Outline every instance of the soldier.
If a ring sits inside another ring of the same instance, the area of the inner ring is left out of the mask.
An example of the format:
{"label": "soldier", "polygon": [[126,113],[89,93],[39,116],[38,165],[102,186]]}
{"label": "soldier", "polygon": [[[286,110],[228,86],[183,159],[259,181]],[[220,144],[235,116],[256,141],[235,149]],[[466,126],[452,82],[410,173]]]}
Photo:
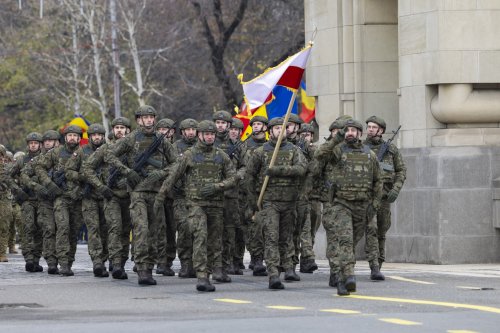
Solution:
{"label": "soldier", "polygon": [[82,171],[84,176],[87,181],[98,193],[104,197],[104,213],[108,234],[108,244],[109,258],[113,279],[129,279],[124,267],[129,255],[130,235],[131,225],[129,208],[130,204],[130,199],[126,185],[126,178],[111,168],[104,162],[104,158],[109,152],[113,144],[118,140],[122,138],[130,132],[130,120],[124,117],[118,117],[113,120],[111,124],[112,128],[112,142],[101,146],[82,163]]}
{"label": "soldier", "polygon": [[[176,227],[173,214],[173,202],[172,198],[168,198],[165,202],[164,213],[158,220],[158,261],[156,273],[166,276],[175,276],[175,272],[171,268],[176,256]],[[171,143],[174,143],[175,126],[174,128],[175,122],[167,117],[158,121],[156,125],[156,131],[160,134],[165,134],[165,138]]]}
{"label": "soldier", "polygon": [[[6,148],[2,145],[0,145],[0,213],[2,217],[12,215],[12,207],[11,200],[9,197],[10,190],[11,180],[6,169],[7,155]],[[0,218],[0,262],[9,262],[6,254],[8,243],[8,229],[9,227],[8,220],[4,218]]]}
{"label": "soldier", "polygon": [[[259,214],[263,221],[265,240],[265,259],[269,276],[269,289],[285,289],[279,277],[279,265],[285,272],[285,281],[296,281],[291,255],[289,249],[289,242],[291,242],[293,229],[296,218],[296,202],[301,179],[305,174],[307,166],[304,157],[298,148],[285,140],[280,145],[275,165],[269,168],[269,166],[279,135],[283,129],[283,118],[274,118],[269,123],[270,141],[255,150],[254,154],[247,166],[248,184],[262,184],[266,174],[270,177],[269,182],[263,198],[262,209]],[[249,192],[254,195],[258,192],[250,190]],[[251,202],[256,202],[255,198],[251,198]]]}
{"label": "soldier", "polygon": [[[13,201],[13,218],[11,221],[9,229],[9,240],[8,242],[9,254],[19,254],[15,247],[16,239],[16,232],[19,239],[19,249],[22,249],[22,245],[24,244],[25,234],[24,225],[21,214],[20,206],[17,202]],[[19,151],[14,154],[14,163],[21,159],[23,159],[26,154],[21,151]]]}
{"label": "soldier", "polygon": [[[18,195],[16,201],[21,205],[22,213],[21,213],[24,226],[25,242],[22,246],[23,248],[22,252],[26,263],[24,268],[28,272],[42,272],[43,268],[39,263],[43,248],[43,236],[42,225],[38,218],[39,203],[36,192],[28,187],[23,185],[21,179],[21,171],[25,165],[29,163],[41,153],[43,138],[41,133],[33,132],[26,137],[26,141],[28,146],[28,153],[21,159],[16,160],[10,171],[11,177],[18,180],[23,189],[22,198]],[[37,192],[43,191],[47,195],[46,190],[40,184]],[[12,212],[16,211],[15,205]]]}
{"label": "soldier", "polygon": [[[173,191],[167,193],[167,201],[169,196],[174,197],[173,206],[175,223],[177,226],[177,249],[180,262],[181,268],[178,274],[179,278],[196,278],[196,273],[193,267],[192,257],[193,253],[193,237],[189,227],[189,223],[187,220],[187,213],[186,200],[184,186],[184,179],[180,179],[174,186]],[[197,142],[197,130],[198,122],[189,118],[182,121],[179,125],[179,129],[181,133],[181,138],[174,143],[173,146],[179,157],[185,155],[183,154]]]}
{"label": "soldier", "polygon": [[[253,270],[253,276],[267,276],[266,266],[263,264],[264,252],[264,240],[262,220],[258,216],[253,217],[255,202],[249,202],[249,197],[254,198],[259,192],[250,194],[246,190],[259,191],[259,188],[248,188],[241,186],[242,192],[240,201],[244,204],[242,208],[244,212],[242,219],[247,226],[247,240],[246,245],[251,257],[249,268]],[[243,162],[244,166],[248,165],[249,161],[253,159],[253,154],[256,149],[267,142],[266,134],[268,131],[268,119],[262,116],[253,116],[249,123],[252,128],[252,134],[244,143],[242,150],[244,151]],[[243,260],[243,255],[240,251],[240,265]]]}
{"label": "soldier", "polygon": [[[130,211],[133,228],[135,263],[137,267],[138,281],[139,285],[157,285],[152,276],[152,271],[157,260],[157,218],[154,211],[154,201],[162,180],[167,174],[165,168],[176,161],[176,155],[169,141],[155,132],[156,111],[152,106],[144,105],[139,108],[139,122],[140,127],[127,136],[117,141],[110,151],[105,157],[105,161],[126,176],[131,200]],[[119,160],[122,155],[127,155],[125,163]]]}
{"label": "soldier", "polygon": [[222,276],[222,262],[221,258],[222,246],[224,191],[235,186],[235,174],[234,167],[226,153],[214,146],[216,134],[216,126],[213,122],[206,120],[199,123],[197,128],[198,141],[191,149],[187,150],[174,167],[162,186],[156,199],[156,207],[160,208],[164,201],[167,193],[171,190],[176,182],[185,176],[185,189],[188,211],[188,219],[193,236],[193,262],[198,280],[196,287],[198,291],[214,291],[215,287],[209,282],[209,276],[213,271],[214,279],[219,280]]}
{"label": "soldier", "polygon": [[65,168],[66,178],[81,190],[82,194],[82,209],[83,221],[87,227],[88,233],[88,251],[93,264],[93,272],[95,277],[110,277],[104,264],[108,260],[107,227],[104,215],[104,195],[109,199],[112,195],[111,191],[103,191],[99,192],[94,189],[91,184],[87,182],[87,178],[82,171],[82,165],[85,160],[100,147],[105,143],[106,131],[102,124],[95,123],[90,125],[87,130],[89,138],[88,144],[78,148],[67,162]]}
{"label": "soldier", "polygon": [[[383,156],[379,156],[379,152],[381,148],[385,143],[382,137],[386,130],[386,123],[382,118],[375,116],[371,116],[366,120],[367,128],[367,137],[365,142],[375,153],[379,160],[382,172],[383,192],[381,205],[376,215],[377,223],[379,250],[379,256],[378,260],[380,268],[385,260],[385,246],[386,234],[391,225],[391,215],[390,204],[395,202],[403,185],[406,178],[406,167],[403,159],[397,147],[392,142]],[[380,272],[379,279],[383,279],[383,276]]]}
{"label": "soldier", "polygon": [[337,293],[342,296],[347,295],[352,291],[356,291],[356,282],[354,274],[355,257],[354,250],[358,241],[366,234],[367,254],[372,272],[378,271],[378,253],[377,230],[373,218],[380,205],[382,193],[382,183],[380,177],[379,165],[375,155],[368,146],[362,144],[360,140],[363,128],[362,124],[355,120],[347,120],[345,124],[345,142],[336,145],[335,141],[321,146],[315,156],[320,161],[327,161],[333,165],[335,177],[334,182],[335,194],[332,207],[333,213],[333,232],[337,234],[339,249],[339,271],[337,287]]}
{"label": "soldier", "polygon": [[73,187],[70,192],[71,185],[66,180],[64,166],[68,160],[78,148],[82,134],[82,129],[74,125],[70,125],[64,129],[64,134],[65,144],[51,150],[44,155],[35,165],[36,174],[40,180],[41,184],[46,187],[52,197],[54,197],[54,217],[56,225],[56,251],[57,257],[60,267],[60,274],[63,276],[73,276],[72,265],[75,259],[77,241],[77,237],[82,224],[82,220],[81,197],[77,187]]}
{"label": "soldier", "polygon": [[299,131],[301,126],[302,123],[303,125],[303,121],[298,115],[294,114],[290,114],[289,119],[286,130],[287,140],[292,143],[296,145],[300,139]]}

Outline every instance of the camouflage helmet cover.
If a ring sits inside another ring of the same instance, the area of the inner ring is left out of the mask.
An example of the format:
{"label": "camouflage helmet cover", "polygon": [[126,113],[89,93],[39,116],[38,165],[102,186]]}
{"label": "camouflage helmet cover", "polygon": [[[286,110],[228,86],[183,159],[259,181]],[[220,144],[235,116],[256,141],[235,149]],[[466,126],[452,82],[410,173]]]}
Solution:
{"label": "camouflage helmet cover", "polygon": [[124,117],[118,117],[114,119],[113,120],[111,124],[112,127],[119,125],[121,125],[130,128],[131,126],[130,120],[128,118]]}
{"label": "camouflage helmet cover", "polygon": [[60,133],[54,130],[47,130],[43,135],[42,137],[43,141],[50,140],[59,140],[60,138]]}
{"label": "camouflage helmet cover", "polygon": [[240,119],[236,118],[234,118],[232,119],[232,123],[231,127],[237,128],[242,130],[244,128],[244,124],[243,123]]}
{"label": "camouflage helmet cover", "polygon": [[73,133],[78,134],[81,136],[83,132],[82,130],[83,129],[78,126],[74,125],[69,125],[71,126],[66,127],[63,132],[64,134],[65,135],[69,133]]}
{"label": "camouflage helmet cover", "polygon": [[151,115],[156,116],[157,114],[155,109],[151,106],[147,105],[144,105],[139,107],[136,113],[136,116],[142,116]]}
{"label": "camouflage helmet cover", "polygon": [[95,134],[101,134],[105,135],[106,131],[103,125],[98,123],[94,123],[89,126],[87,130],[88,135]]}
{"label": "camouflage helmet cover", "polygon": [[167,118],[162,118],[164,119],[159,120],[156,125],[156,128],[173,128],[175,124],[175,121],[171,119]]}
{"label": "camouflage helmet cover", "polygon": [[367,123],[372,122],[380,126],[383,130],[384,133],[386,129],[386,122],[380,117],[376,116],[372,116],[366,119],[366,124],[369,124]]}
{"label": "camouflage helmet cover", "polygon": [[363,132],[363,124],[359,121],[354,119],[350,119],[345,122],[345,128],[349,127],[353,127],[357,129],[361,132]]}
{"label": "camouflage helmet cover", "polygon": [[221,120],[225,121],[229,123],[232,123],[233,118],[229,112],[224,110],[220,110],[213,113],[212,119],[215,123],[216,120]]}
{"label": "camouflage helmet cover", "polygon": [[43,138],[42,134],[41,134],[37,132],[31,132],[33,133],[29,133],[26,138],[26,142],[33,141],[43,142]]}
{"label": "camouflage helmet cover", "polygon": [[260,122],[264,124],[264,125],[268,125],[268,121],[269,122],[267,118],[263,116],[256,116],[252,117],[249,123],[251,127],[255,122]]}
{"label": "camouflage helmet cover", "polygon": [[198,125],[198,122],[195,120],[191,118],[187,118],[187,119],[182,120],[179,125],[179,129],[182,130],[184,130],[188,128],[194,128],[196,129]]}
{"label": "camouflage helmet cover", "polygon": [[198,123],[198,125],[197,130],[200,132],[211,132],[215,133],[216,131],[216,126],[214,122],[209,120],[204,120]]}

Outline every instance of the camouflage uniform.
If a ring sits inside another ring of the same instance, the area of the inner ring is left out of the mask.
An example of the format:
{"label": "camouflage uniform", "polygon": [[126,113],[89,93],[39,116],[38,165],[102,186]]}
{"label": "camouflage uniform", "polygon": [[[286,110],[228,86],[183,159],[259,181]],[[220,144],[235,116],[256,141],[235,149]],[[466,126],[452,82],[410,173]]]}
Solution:
{"label": "camouflage uniform", "polygon": [[106,155],[110,154],[113,143],[108,144],[104,144],[85,160],[82,165],[82,172],[89,184],[99,193],[104,196],[104,212],[108,233],[108,242],[109,260],[113,267],[112,277],[116,279],[124,279],[129,278],[125,272],[124,266],[128,258],[129,254],[131,223],[129,207],[130,205],[130,199],[126,185],[126,178],[122,175],[113,176],[116,179],[110,180],[110,174],[114,172],[104,161]]}
{"label": "camouflage uniform", "polygon": [[[386,234],[391,225],[391,213],[390,204],[395,201],[403,185],[406,178],[406,167],[401,154],[396,146],[392,142],[380,162],[382,173],[381,173],[383,185],[383,193],[381,205],[376,215],[378,232],[379,254],[379,265],[381,266],[385,259],[385,248]],[[374,152],[378,156],[379,150],[385,142],[382,138],[372,138],[368,137],[365,142]],[[369,117],[366,122],[375,122],[385,130],[385,121],[378,117]]]}
{"label": "camouflage uniform", "polygon": [[[358,140],[352,143],[346,142],[339,144],[332,140],[319,148],[315,157],[320,161],[327,161],[332,164],[333,169],[335,194],[332,206],[332,220],[325,220],[324,224],[328,234],[337,234],[338,239],[339,273],[339,295],[341,287],[347,287],[347,291],[355,291],[354,269],[355,261],[354,249],[357,243],[366,232],[367,254],[370,265],[378,265],[378,252],[377,231],[373,216],[380,204],[382,189],[382,183],[380,177],[379,165],[375,155],[368,146],[364,145]],[[362,126],[356,121],[347,121],[346,126],[356,127],[362,131]]]}
{"label": "camouflage uniform", "polygon": [[[263,182],[266,174],[269,175],[269,182],[263,198],[262,210],[257,215],[263,220],[265,241],[265,260],[270,278],[269,289],[280,289],[284,288],[279,279],[279,266],[285,270],[285,280],[296,280],[291,276],[296,275],[294,271],[290,246],[294,224],[296,220],[296,203],[301,178],[305,174],[307,165],[303,155],[297,147],[285,140],[280,146],[275,164],[272,168],[268,167],[277,142],[273,139],[257,149],[247,166],[248,184],[259,184],[258,189]],[[283,120],[275,117],[269,124],[271,131],[273,126],[282,124]]]}
{"label": "camouflage uniform", "polygon": [[[156,133],[153,128],[140,127],[125,137],[117,141],[111,150],[111,154],[105,155],[105,161],[117,169],[127,177],[131,202],[130,210],[134,239],[134,256],[137,269],[139,284],[155,285],[156,281],[152,277],[152,270],[157,261],[158,256],[157,251],[157,220],[154,209],[154,201],[162,180],[167,174],[165,168],[176,161],[176,155],[169,141]],[[134,169],[136,161],[151,147],[154,142],[160,143],[141,169],[136,171]],[[140,107],[141,116],[155,116],[156,112],[152,107],[147,105]],[[123,164],[118,157],[126,154],[126,160]]]}
{"label": "camouflage uniform", "polygon": [[[7,216],[12,215],[12,208],[11,201],[8,196],[9,196],[10,190],[9,186],[12,182],[8,175],[6,168],[4,160],[6,156],[6,151],[3,145],[0,149],[0,212],[1,216]],[[8,229],[9,227],[7,219],[3,218],[0,218],[0,262],[7,262],[8,260],[6,254],[8,242]]]}
{"label": "camouflage uniform", "polygon": [[[74,147],[65,142],[65,144],[51,150],[41,157],[35,165],[35,171],[42,185],[48,188],[54,197],[54,218],[56,226],[56,253],[58,261],[61,267],[61,274],[65,276],[69,276],[73,275],[71,268],[75,258],[78,233],[83,223],[81,204],[81,195],[77,192],[78,188],[74,186],[69,182],[61,182],[59,187],[54,181],[59,181],[55,178],[64,172],[64,167],[66,163],[79,146]],[[74,133],[81,135],[81,129],[73,125],[65,128],[65,134]]]}
{"label": "camouflage uniform", "polygon": [[[177,227],[177,247],[178,255],[181,265],[181,269],[179,272],[179,277],[183,278],[188,277],[196,277],[196,274],[193,268],[192,258],[193,250],[193,242],[192,235],[187,218],[188,211],[187,211],[184,187],[184,178],[180,178],[174,186],[174,189],[167,194],[173,197],[173,210],[175,223]],[[197,140],[196,138],[190,139],[183,137],[173,144],[174,149],[177,153],[179,157],[183,156],[185,152],[195,144]],[[192,119],[185,119],[181,124],[181,131],[185,125],[195,129],[198,123]]]}
{"label": "camouflage uniform", "polygon": [[[193,236],[193,263],[198,279],[197,289],[201,291],[211,291],[215,290],[207,280],[212,271],[215,275],[222,275],[222,240],[223,224],[224,190],[233,187],[235,183],[235,173],[234,168],[228,156],[220,149],[199,140],[191,149],[187,150],[174,167],[160,189],[157,200],[161,202],[179,179],[185,177],[185,189],[188,213],[187,217]],[[201,121],[198,130],[215,132],[215,125],[209,121]]]}
{"label": "camouflage uniform", "polygon": [[[98,149],[89,138],[89,143],[77,149],[66,163],[65,168],[66,178],[74,184],[82,194],[82,216],[88,232],[88,251],[92,261],[94,276],[99,277],[108,277],[109,274],[103,264],[108,260],[108,233],[107,226],[104,215],[104,197],[88,183],[87,178],[82,171],[82,165],[85,160]],[[87,131],[89,136],[96,133],[103,135],[103,142],[104,140],[105,130],[103,126],[99,124],[91,124]]]}

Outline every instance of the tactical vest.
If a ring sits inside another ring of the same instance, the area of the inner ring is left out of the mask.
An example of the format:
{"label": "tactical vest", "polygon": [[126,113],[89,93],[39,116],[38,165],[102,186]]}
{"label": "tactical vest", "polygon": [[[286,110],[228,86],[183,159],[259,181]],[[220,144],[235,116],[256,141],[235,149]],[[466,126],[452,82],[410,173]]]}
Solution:
{"label": "tactical vest", "polygon": [[[137,131],[135,136],[135,140],[134,153],[132,154],[133,158],[129,163],[130,167],[134,165],[134,160],[151,146],[151,145],[157,137],[157,134],[148,136],[141,131]],[[160,144],[159,148],[151,155],[150,160],[157,164],[161,167],[153,166],[152,164],[148,163],[144,166],[144,170],[146,173],[150,171],[160,169],[166,166],[164,155],[162,153],[163,144]]]}
{"label": "tactical vest", "polygon": [[174,143],[176,150],[179,156],[182,156],[186,150],[193,146],[196,142],[195,140],[192,144],[191,144],[187,142],[183,139],[181,139],[177,141]]}
{"label": "tactical vest", "polygon": [[72,156],[73,152],[69,151],[65,146],[61,146],[61,147],[58,153],[58,162],[54,169],[56,171],[63,169],[65,165],[68,160]]}
{"label": "tactical vest", "polygon": [[358,149],[349,147],[346,143],[341,145],[341,159],[337,164],[333,173],[335,179],[336,189],[336,196],[348,200],[365,200],[370,199],[373,187],[373,174],[371,156],[369,147],[365,145]]}
{"label": "tactical vest", "polygon": [[[394,183],[395,173],[394,163],[395,147],[391,144],[388,149],[385,153],[381,161],[379,161],[380,167],[382,171],[381,176],[383,182],[392,184]],[[378,157],[378,153],[381,147],[383,142],[379,142],[381,143],[377,145],[369,144],[368,145],[374,152]]]}
{"label": "tactical vest", "polygon": [[[200,194],[200,189],[205,185],[218,183],[223,180],[224,160],[221,151],[215,148],[208,152],[203,152],[198,149],[194,149],[190,158],[189,169],[186,174],[185,189],[186,198],[192,200],[206,200],[208,199]],[[223,201],[223,193],[218,193],[208,198],[211,201]]]}
{"label": "tactical vest", "polygon": [[[300,177],[287,177],[273,176],[270,177],[264,198],[269,200],[282,201],[291,201],[296,200],[300,183]],[[293,164],[294,154],[297,148],[292,144],[288,142],[280,148],[277,154],[274,166],[292,166]],[[264,156],[263,167],[261,170],[261,175],[259,185],[257,188],[259,192],[262,186],[262,182],[265,177],[265,172],[270,163],[275,147],[268,142],[263,145]]]}

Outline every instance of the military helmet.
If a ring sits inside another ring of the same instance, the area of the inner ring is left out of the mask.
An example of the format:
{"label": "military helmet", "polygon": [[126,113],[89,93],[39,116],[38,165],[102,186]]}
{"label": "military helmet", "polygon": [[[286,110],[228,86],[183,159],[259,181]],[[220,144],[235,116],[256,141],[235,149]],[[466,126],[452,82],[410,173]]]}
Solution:
{"label": "military helmet", "polygon": [[171,119],[167,118],[162,118],[164,119],[159,120],[156,125],[156,128],[173,128],[175,124],[175,121]]}
{"label": "military helmet", "polygon": [[80,127],[76,125],[70,125],[65,128],[63,132],[64,134],[65,135],[69,133],[73,133],[78,134],[81,136],[83,132],[81,127]]}
{"label": "military helmet", "polygon": [[33,133],[29,133],[26,138],[26,142],[33,141],[43,142],[43,138],[42,134],[41,134],[37,132],[31,132]]}
{"label": "military helmet", "polygon": [[11,151],[7,151],[6,154],[7,157],[11,160],[13,160],[13,153]]}
{"label": "military helmet", "polygon": [[17,160],[20,158],[23,158],[25,155],[25,153],[21,151],[19,151],[14,154],[14,159]]}
{"label": "military helmet", "polygon": [[60,138],[60,133],[54,130],[47,130],[43,135],[42,137],[43,141],[50,140],[59,140]]}
{"label": "military helmet", "polygon": [[333,122],[332,123],[329,128],[329,131],[331,131],[335,129],[340,129],[344,128],[346,120],[352,119],[352,117],[348,115],[343,115],[339,117]]}
{"label": "military helmet", "polygon": [[209,120],[204,120],[200,122],[199,121],[197,128],[198,131],[201,132],[211,132],[215,133],[216,131],[216,126],[214,122]]}
{"label": "military helmet", "polygon": [[380,126],[383,130],[384,133],[386,129],[386,122],[380,117],[376,116],[372,116],[367,119],[366,120],[366,124],[368,124],[368,122],[372,122]]}
{"label": "military helmet", "polygon": [[124,117],[118,117],[114,119],[113,120],[111,124],[112,127],[119,125],[126,126],[124,127],[130,128],[131,126],[130,120],[128,118]]}
{"label": "military helmet", "polygon": [[288,121],[289,123],[302,124],[303,124],[303,120],[297,115],[292,113],[293,114],[290,114]]}
{"label": "military helmet", "polygon": [[345,122],[345,128],[349,127],[353,127],[358,129],[361,132],[363,132],[363,124],[359,121],[354,119],[350,119]]}
{"label": "military helmet", "polygon": [[95,134],[101,134],[105,135],[106,131],[103,125],[98,123],[94,123],[89,126],[87,130],[88,135]]}
{"label": "military helmet", "polygon": [[283,125],[284,119],[281,117],[278,117],[271,119],[268,124],[269,129],[270,129],[274,126],[281,125]]}
{"label": "military helmet", "polygon": [[231,127],[237,128],[243,130],[244,126],[243,122],[241,120],[237,118],[233,118],[232,120],[232,124]]}
{"label": "military helmet", "polygon": [[302,124],[298,132],[301,133],[310,133],[314,134],[315,133],[315,129],[313,125],[311,124],[306,123]]}
{"label": "military helmet", "polygon": [[196,129],[198,125],[198,122],[195,120],[191,118],[187,118],[187,119],[182,120],[179,125],[179,129],[182,130],[184,130],[188,128],[194,128]]}
{"label": "military helmet", "polygon": [[256,116],[252,117],[249,123],[251,127],[255,122],[260,122],[264,124],[264,125],[268,125],[268,121],[269,122],[267,118],[263,116]]}
{"label": "military helmet", "polygon": [[221,120],[225,121],[229,123],[232,123],[233,118],[229,112],[224,110],[221,110],[214,112],[212,118],[214,122],[217,120]]}
{"label": "military helmet", "polygon": [[142,116],[151,115],[156,116],[157,114],[155,109],[151,106],[147,105],[142,105],[144,106],[140,106],[137,111],[136,116]]}

